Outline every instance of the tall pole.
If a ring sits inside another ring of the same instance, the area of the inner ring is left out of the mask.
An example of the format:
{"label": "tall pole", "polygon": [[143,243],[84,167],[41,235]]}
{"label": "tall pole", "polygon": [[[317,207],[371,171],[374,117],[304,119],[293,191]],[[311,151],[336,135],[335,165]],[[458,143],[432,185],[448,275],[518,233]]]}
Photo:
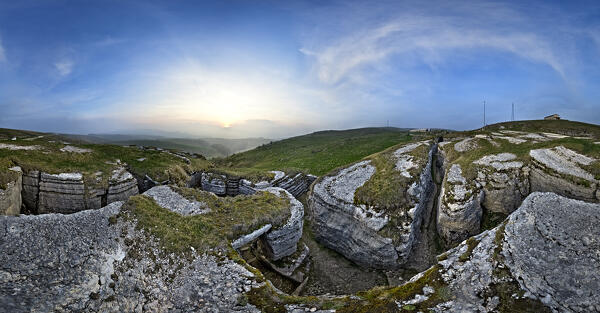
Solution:
{"label": "tall pole", "polygon": [[486,102],[484,99],[483,105],[484,107],[483,122],[484,128],[486,125]]}
{"label": "tall pole", "polygon": [[512,104],[512,111],[511,118],[513,122],[515,120],[514,111],[514,101]]}

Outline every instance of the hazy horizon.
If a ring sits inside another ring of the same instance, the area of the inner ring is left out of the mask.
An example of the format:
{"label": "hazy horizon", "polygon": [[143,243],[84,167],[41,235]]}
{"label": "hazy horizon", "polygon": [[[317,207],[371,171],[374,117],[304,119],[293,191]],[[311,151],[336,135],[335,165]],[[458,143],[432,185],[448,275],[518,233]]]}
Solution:
{"label": "hazy horizon", "polygon": [[511,119],[511,103],[515,103],[517,120],[538,119],[555,112],[567,119],[600,124],[600,112],[597,101],[600,95],[600,4],[594,1],[564,2],[534,1],[525,3],[514,1],[379,1],[375,2],[345,1],[256,1],[193,2],[143,1],[47,1],[0,2],[0,127],[73,134],[109,133],[130,134],[146,130],[186,134],[200,138],[262,138],[279,139],[323,130],[389,126],[407,128],[475,129],[483,125],[483,100],[487,101],[487,123],[502,122]]}

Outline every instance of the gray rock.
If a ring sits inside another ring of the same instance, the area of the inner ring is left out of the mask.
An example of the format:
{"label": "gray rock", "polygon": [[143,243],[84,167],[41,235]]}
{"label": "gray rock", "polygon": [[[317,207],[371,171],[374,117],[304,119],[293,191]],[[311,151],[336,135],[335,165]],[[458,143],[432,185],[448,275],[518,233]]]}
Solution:
{"label": "gray rock", "polygon": [[[494,312],[496,307],[506,300],[507,294],[500,295],[503,289],[496,288],[499,284],[510,285],[524,293],[526,297],[518,297],[515,292],[511,298],[523,301],[540,309],[547,305],[553,312],[594,312],[599,304],[600,274],[598,270],[600,241],[592,238],[600,238],[600,205],[587,203],[562,197],[551,193],[536,193],[528,196],[516,211],[510,215],[504,230],[498,227],[474,237],[476,245],[469,253],[467,242],[463,243],[445,253],[444,259],[438,263],[438,271],[445,283],[445,289],[451,299],[431,309],[435,312]],[[504,240],[498,243],[499,231],[503,231]],[[410,281],[420,279],[424,274],[419,274]]]}
{"label": "gray rock", "polygon": [[137,182],[133,175],[124,168],[116,168],[112,173],[112,175],[109,181],[109,186],[107,192],[107,203],[110,203],[118,201],[125,201],[131,196],[139,194]]}
{"label": "gray rock", "polygon": [[518,278],[519,285],[532,296],[539,299],[556,311],[573,312],[587,311],[587,307],[600,305],[600,272],[597,267],[600,262],[600,205],[570,199],[549,193],[532,193],[523,203],[519,210],[512,214],[506,227],[503,254],[514,277]]}
{"label": "gray rock", "polygon": [[14,217],[0,217],[0,252],[0,306],[5,312],[139,312],[143,311],[166,312],[259,312],[252,305],[238,305],[237,300],[241,295],[239,289],[245,287],[248,280],[254,280],[254,275],[243,267],[230,260],[189,252],[187,256],[169,255],[161,251],[156,240],[136,228],[135,222],[121,219],[112,222],[110,218],[119,212],[121,203],[117,202],[98,210],[88,210],[69,215],[54,214]]}
{"label": "gray rock", "polygon": [[478,190],[463,177],[460,165],[456,164],[452,164],[447,174],[441,190],[437,218],[437,227],[439,235],[449,244],[454,244],[459,242],[470,236],[477,234],[480,230],[482,212],[481,203],[484,198],[484,193]]}
{"label": "gray rock", "polygon": [[82,173],[74,173],[49,174],[42,172],[40,178],[38,208],[38,213],[73,213],[86,208],[85,189]]}
{"label": "gray rock", "polygon": [[297,251],[297,244],[302,236],[304,212],[304,207],[292,194],[284,189],[275,187],[272,187],[265,190],[278,196],[282,196],[282,193],[290,200],[290,217],[285,225],[272,229],[262,237],[265,244],[267,255],[271,260],[275,261],[292,254]]}
{"label": "gray rock", "polygon": [[291,193],[294,197],[298,197],[303,194],[307,192],[311,184],[316,180],[316,176],[312,175],[307,175],[303,173],[299,173],[293,176],[286,175],[279,179],[274,180],[271,185],[275,187],[279,187],[284,189]]}
{"label": "gray rock", "polygon": [[225,175],[204,172],[202,173],[201,184],[202,190],[208,191],[216,194],[222,196],[226,195],[226,191],[227,185],[226,186],[227,179]]}
{"label": "gray rock", "polygon": [[39,193],[40,173],[41,172],[33,170],[23,173],[22,182],[23,186],[22,193],[22,199],[23,203],[28,211],[33,212],[37,212],[38,198]]}
{"label": "gray rock", "polygon": [[[354,192],[372,177],[376,169],[367,161],[363,161],[321,178],[315,183],[309,198],[309,206],[311,210],[312,226],[316,239],[324,245],[337,251],[359,265],[372,268],[393,269],[408,261],[417,242],[421,240],[421,227],[425,218],[431,215],[432,205],[435,188],[431,171],[433,153],[437,153],[437,145],[433,146],[429,153],[427,163],[413,161],[412,156],[406,154],[425,142],[403,146],[394,153],[396,168],[404,177],[411,178],[406,186],[398,186],[399,192],[406,192],[410,205],[406,210],[394,217],[398,235],[395,239],[385,237],[378,233],[390,220],[385,210],[354,204]],[[408,163],[421,164],[420,175],[413,178],[408,173]]]}
{"label": "gray rock", "polygon": [[18,215],[20,212],[22,203],[22,199],[21,195],[22,191],[22,171],[20,167],[15,167],[8,170],[18,173],[17,179],[14,181],[8,183],[5,189],[0,189],[0,215]]}
{"label": "gray rock", "polygon": [[355,216],[355,212],[360,209],[353,204],[355,190],[366,182],[375,173],[375,168],[370,165],[370,161],[361,161],[330,176],[324,176],[316,182],[309,197],[309,204],[312,215],[312,221],[311,225],[315,235],[315,239],[327,247],[339,252],[347,258],[360,265],[377,268],[393,268],[397,266],[398,255],[392,240],[379,235],[365,223],[361,223]]}
{"label": "gray rock", "polygon": [[203,203],[195,201],[191,201],[185,198],[178,193],[174,191],[168,186],[155,186],[143,194],[152,198],[153,198],[158,205],[166,209],[185,216],[209,213],[210,209]]}

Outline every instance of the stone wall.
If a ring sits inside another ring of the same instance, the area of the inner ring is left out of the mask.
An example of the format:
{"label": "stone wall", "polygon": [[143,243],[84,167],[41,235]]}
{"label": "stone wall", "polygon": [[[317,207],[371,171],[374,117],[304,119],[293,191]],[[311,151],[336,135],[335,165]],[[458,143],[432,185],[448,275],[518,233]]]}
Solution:
{"label": "stone wall", "polygon": [[231,177],[226,175],[208,172],[194,173],[191,177],[187,185],[189,187],[199,187],[203,190],[208,191],[220,196],[235,196],[241,194],[249,195],[255,193],[256,191],[271,187],[277,187],[285,189],[295,197],[297,197],[307,192],[311,184],[316,180],[316,176],[302,173],[297,173],[292,176],[284,174],[280,171],[282,177],[277,178],[270,182],[262,182],[255,184],[245,179],[241,179],[237,177]]}
{"label": "stone wall", "polygon": [[99,172],[95,178],[95,183],[87,183],[81,173],[72,173],[50,174],[33,170],[23,174],[22,189],[22,196],[24,205],[28,213],[72,213],[88,209],[96,209],[113,202],[127,200],[130,196],[138,194],[138,185],[134,176],[122,167],[114,170],[109,180],[107,188],[99,187],[100,181]]}
{"label": "stone wall", "polygon": [[10,170],[18,173],[16,180],[7,184],[6,189],[0,189],[0,215],[18,215],[20,212],[22,204],[22,171],[20,167],[15,167],[8,170]]}

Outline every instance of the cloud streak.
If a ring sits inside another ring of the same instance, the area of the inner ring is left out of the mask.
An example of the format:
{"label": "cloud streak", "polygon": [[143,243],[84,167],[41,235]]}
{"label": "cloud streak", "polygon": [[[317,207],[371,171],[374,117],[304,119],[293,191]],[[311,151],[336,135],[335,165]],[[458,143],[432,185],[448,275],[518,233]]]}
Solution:
{"label": "cloud streak", "polygon": [[[489,7],[477,13],[479,17],[473,18],[473,9],[467,5],[463,7],[457,6],[453,15],[439,15],[422,11],[403,13],[388,16],[383,23],[377,21],[382,18],[362,19],[363,23],[337,40],[333,43],[310,48],[304,47],[301,52],[314,59],[316,74],[323,83],[336,84],[354,75],[360,75],[360,71],[367,69],[372,70],[374,64],[385,62],[391,57],[400,55],[415,54],[419,55],[423,63],[443,63],[446,59],[465,53],[471,53],[475,49],[490,49],[509,53],[532,62],[547,65],[564,78],[567,74],[562,60],[557,49],[545,35],[532,30],[519,13],[507,7]],[[390,8],[391,12],[399,11]]]}

